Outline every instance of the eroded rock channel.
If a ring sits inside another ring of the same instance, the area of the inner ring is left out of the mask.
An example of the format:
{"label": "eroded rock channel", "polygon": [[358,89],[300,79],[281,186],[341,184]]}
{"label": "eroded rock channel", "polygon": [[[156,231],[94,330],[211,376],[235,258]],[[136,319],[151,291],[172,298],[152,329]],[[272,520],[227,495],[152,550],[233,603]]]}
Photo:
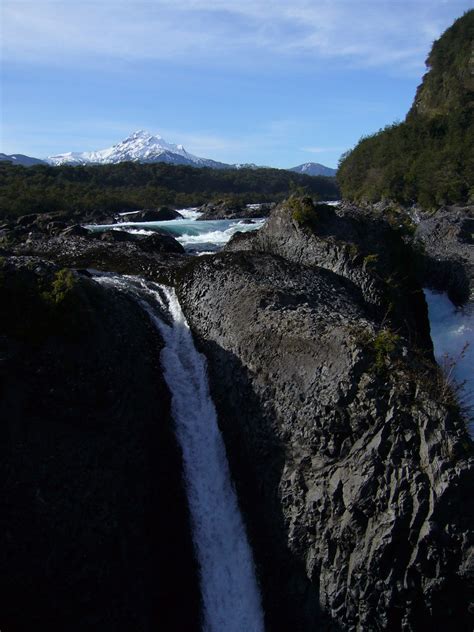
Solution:
{"label": "eroded rock channel", "polygon": [[338,630],[472,630],[472,447],[461,412],[434,360],[423,286],[434,270],[402,229],[353,207],[334,208],[295,198],[275,208],[261,230],[234,236],[222,253],[192,258],[169,239],[101,239],[78,230],[54,235],[35,229],[31,235],[7,235],[3,242],[1,275],[2,317],[2,458],[3,476],[2,615],[6,630],[26,630],[46,620],[50,630],[199,630],[202,622],[202,605],[182,471],[182,456],[175,439],[170,391],[157,358],[164,342],[146,314],[132,298],[98,285],[83,269],[92,267],[173,285],[198,347],[207,357],[210,389],[255,563],[267,632]]}

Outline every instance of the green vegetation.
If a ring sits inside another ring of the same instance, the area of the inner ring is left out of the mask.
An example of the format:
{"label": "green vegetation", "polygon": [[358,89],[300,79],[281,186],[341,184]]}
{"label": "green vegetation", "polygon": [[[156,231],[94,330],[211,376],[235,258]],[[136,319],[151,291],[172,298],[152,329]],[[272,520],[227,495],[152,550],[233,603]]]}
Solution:
{"label": "green vegetation", "polygon": [[344,197],[359,202],[376,202],[386,199],[405,205],[417,203],[429,210],[444,204],[474,202],[474,9],[458,19],[434,44],[426,63],[429,69],[417,91],[414,103],[404,122],[391,125],[372,136],[363,138],[355,148],[342,157],[337,176]]}
{"label": "green vegetation", "polygon": [[293,195],[288,199],[287,204],[291,212],[292,219],[296,221],[299,224],[307,226],[313,226],[317,220],[317,215],[316,208],[311,197],[307,196],[301,197],[297,195]]}
{"label": "green vegetation", "polygon": [[377,263],[379,258],[378,254],[369,254],[363,258],[363,265],[364,269],[369,268]]}
{"label": "green vegetation", "polygon": [[334,179],[322,177],[312,177],[276,169],[265,169],[215,170],[207,168],[202,169],[158,163],[150,164],[128,163],[94,166],[69,166],[51,167],[43,164],[27,168],[2,162],[0,166],[0,218],[16,217],[28,214],[54,211],[77,212],[97,211],[111,213],[168,205],[179,207],[195,206],[230,195],[237,203],[280,201],[287,197],[290,190],[296,186],[304,187],[308,194],[319,196],[325,199],[336,199],[340,196]]}
{"label": "green vegetation", "polygon": [[372,341],[372,347],[375,354],[375,368],[377,372],[381,372],[385,370],[388,362],[390,360],[397,348],[400,336],[388,329],[381,329]]}
{"label": "green vegetation", "polygon": [[70,294],[76,284],[76,279],[71,271],[66,268],[64,268],[57,271],[51,284],[50,289],[42,293],[42,298],[47,302],[53,305],[57,305],[63,302]]}
{"label": "green vegetation", "polygon": [[94,315],[95,289],[93,284],[88,284],[82,279],[67,268],[52,270],[34,260],[22,263],[20,267],[6,256],[0,272],[0,331],[6,335],[29,344],[41,344],[45,339],[59,335],[71,341],[85,332],[90,325]]}
{"label": "green vegetation", "polygon": [[347,247],[347,251],[352,261],[355,261],[358,257],[360,253],[359,248],[356,243],[349,243]]}

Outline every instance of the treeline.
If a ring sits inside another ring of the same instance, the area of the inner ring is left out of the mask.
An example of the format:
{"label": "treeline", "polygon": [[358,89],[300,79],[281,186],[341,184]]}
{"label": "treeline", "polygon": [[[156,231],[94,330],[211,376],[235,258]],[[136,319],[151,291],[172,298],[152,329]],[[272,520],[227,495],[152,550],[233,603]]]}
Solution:
{"label": "treeline", "polygon": [[404,122],[387,127],[376,134],[362,139],[354,149],[342,157],[337,176],[343,197],[360,202],[376,202],[385,198],[407,205],[418,203],[429,210],[444,204],[463,203],[474,200],[474,56],[473,52],[474,30],[474,10],[468,12],[454,23],[433,46],[427,61],[429,69],[417,91],[414,103]]}
{"label": "treeline", "polygon": [[312,177],[276,169],[218,170],[160,163],[144,164],[130,162],[111,165],[63,166],[55,167],[40,165],[26,168],[2,162],[0,166],[0,218],[52,211],[99,211],[108,213],[136,210],[164,205],[180,207],[195,206],[223,197],[229,197],[242,203],[279,201],[296,189],[301,189],[311,195],[324,199],[338,199],[339,192],[335,179],[323,177]]}

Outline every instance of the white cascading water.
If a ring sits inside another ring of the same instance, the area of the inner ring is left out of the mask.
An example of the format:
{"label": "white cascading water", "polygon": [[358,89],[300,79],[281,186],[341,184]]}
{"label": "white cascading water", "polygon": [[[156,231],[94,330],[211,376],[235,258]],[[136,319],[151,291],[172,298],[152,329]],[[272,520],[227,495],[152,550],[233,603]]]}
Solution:
{"label": "white cascading water", "polygon": [[[474,412],[474,303],[470,303],[463,308],[456,308],[451,302],[446,294],[425,289],[424,292],[428,307],[431,332],[435,356],[441,366],[445,365],[444,358],[449,357],[448,365],[452,373],[450,380],[454,379],[457,383],[465,385],[460,394],[465,404]],[[468,429],[472,438],[474,438],[474,419],[470,418],[468,425]]]}
{"label": "white cascading water", "polygon": [[[196,350],[190,330],[173,289],[131,277],[103,276],[96,279],[101,283],[113,286],[133,295],[147,312],[165,342],[160,356],[165,379],[172,396],[172,409],[177,437],[182,449],[184,473],[193,531],[193,539],[199,566],[203,608],[203,628],[205,632],[264,632],[263,614],[252,554],[232,483],[223,440],[218,427],[216,411],[209,392],[205,357]],[[163,312],[169,319],[169,324],[163,319]]]}

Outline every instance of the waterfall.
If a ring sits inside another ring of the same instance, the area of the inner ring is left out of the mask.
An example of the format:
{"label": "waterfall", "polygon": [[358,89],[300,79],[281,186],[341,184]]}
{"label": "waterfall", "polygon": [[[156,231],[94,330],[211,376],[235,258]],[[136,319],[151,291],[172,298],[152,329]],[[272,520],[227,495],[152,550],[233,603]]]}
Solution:
{"label": "waterfall", "polygon": [[[447,355],[451,360],[453,373],[449,379],[455,379],[458,384],[466,384],[461,394],[466,405],[474,412],[474,306],[471,302],[463,308],[456,308],[451,302],[446,294],[425,289],[424,292],[428,307],[431,333],[435,356],[438,362],[443,366],[443,360]],[[474,419],[470,418],[468,428],[472,438],[474,438]]]}
{"label": "waterfall", "polygon": [[203,628],[205,632],[264,632],[263,615],[252,555],[232,483],[223,440],[218,427],[216,411],[209,391],[205,357],[196,350],[190,330],[173,289],[131,277],[105,276],[96,278],[100,283],[113,286],[134,296],[148,314],[165,342],[160,357],[165,379],[172,396],[172,409],[177,435],[183,454],[183,466],[193,533],[193,540],[199,565],[203,608]]}

